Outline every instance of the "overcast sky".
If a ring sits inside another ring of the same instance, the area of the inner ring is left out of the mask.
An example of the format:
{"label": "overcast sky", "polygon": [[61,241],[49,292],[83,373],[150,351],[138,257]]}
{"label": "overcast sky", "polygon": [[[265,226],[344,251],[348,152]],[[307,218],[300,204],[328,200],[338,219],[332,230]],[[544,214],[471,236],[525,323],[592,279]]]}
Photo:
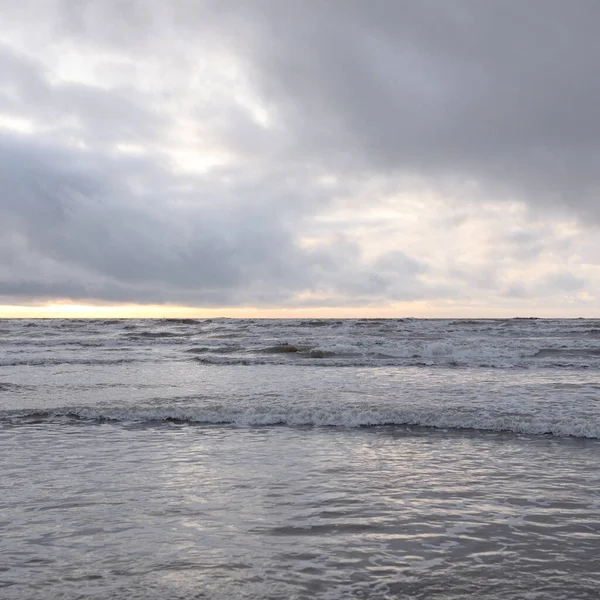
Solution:
{"label": "overcast sky", "polygon": [[40,306],[52,303],[185,306],[199,309],[264,309],[265,313],[296,309],[314,314],[447,315],[600,315],[600,2],[594,0],[249,0],[0,0],[0,305]]}

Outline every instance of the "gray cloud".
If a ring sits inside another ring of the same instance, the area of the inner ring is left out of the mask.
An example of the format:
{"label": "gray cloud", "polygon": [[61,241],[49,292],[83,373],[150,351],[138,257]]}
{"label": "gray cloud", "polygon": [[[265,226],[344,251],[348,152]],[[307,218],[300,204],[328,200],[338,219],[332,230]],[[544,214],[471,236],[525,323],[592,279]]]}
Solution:
{"label": "gray cloud", "polygon": [[0,46],[0,69],[8,85],[0,94],[0,110],[24,118],[30,118],[45,123],[49,132],[78,135],[90,143],[102,144],[126,141],[130,142],[149,141],[155,139],[165,125],[164,119],[150,108],[143,106],[139,95],[132,91],[110,91],[80,84],[59,82],[51,85],[42,68],[32,60],[13,52],[6,47]]}
{"label": "gray cloud", "polygon": [[[284,3],[273,0],[258,0],[244,3],[180,0],[167,9],[159,2],[55,2],[49,21],[55,23],[53,34],[106,49],[113,48],[139,57],[169,55],[184,62],[188,78],[201,59],[192,55],[194,39],[209,39],[212,45],[236,55],[286,131],[286,150],[297,159],[324,161],[336,169],[360,168],[367,172],[414,173],[429,177],[472,180],[542,202],[551,200],[594,212],[598,181],[600,122],[594,117],[600,100],[600,83],[595,75],[600,48],[595,25],[600,17],[600,6],[593,0],[566,3],[559,0],[533,0],[529,2],[484,0],[456,0],[452,2],[378,0],[368,4],[358,1]],[[108,106],[100,91],[94,99],[81,90],[66,90],[64,95],[108,122],[118,112],[129,122],[132,110]],[[258,130],[243,133],[235,124],[243,149],[252,147],[246,136],[259,137]],[[221,115],[231,109],[222,105]]]}
{"label": "gray cloud", "polygon": [[385,172],[415,173],[428,177],[475,180],[482,186],[518,195],[532,202],[556,202],[598,215],[596,199],[600,161],[600,123],[595,115],[600,98],[600,84],[596,75],[600,46],[595,26],[600,16],[600,6],[591,0],[566,3],[558,1],[506,2],[471,0],[450,2],[339,2],[294,4],[271,2],[245,3],[235,19],[243,45],[239,52],[251,53],[251,61],[263,93],[279,107],[281,118],[294,132],[298,151],[324,155],[332,164]]}
{"label": "gray cloud", "polygon": [[[217,185],[214,181],[190,180],[194,188],[183,193],[176,190],[181,180],[151,161],[136,159],[121,163],[100,154],[82,157],[79,151],[5,137],[0,144],[0,179],[3,191],[0,219],[9,246],[3,251],[0,272],[0,290],[5,297],[23,299],[60,297],[114,301],[163,302],[211,305],[255,304],[272,306],[289,303],[295,293],[322,289],[344,304],[346,294],[361,292],[363,301],[369,303],[380,290],[370,271],[378,266],[366,264],[355,244],[312,250],[299,248],[293,226],[298,224],[298,214],[280,199],[292,200],[311,194],[309,189],[291,189],[289,180],[269,180],[265,190],[258,187],[251,192],[243,181],[233,188]],[[126,183],[136,171],[152,173],[153,191],[137,193]],[[416,278],[425,268],[416,268],[407,256],[396,265],[409,278],[413,291],[421,287]],[[259,196],[254,203],[252,193]]]}
{"label": "gray cloud", "polygon": [[[317,218],[335,209],[353,211],[376,205],[385,196],[413,190],[407,182],[446,196],[456,204],[455,228],[469,222],[476,207],[488,202],[521,201],[542,215],[574,214],[582,227],[596,227],[600,216],[600,122],[596,117],[600,88],[596,73],[600,50],[596,29],[600,7],[594,0],[537,0],[373,1],[343,0],[295,2],[260,0],[240,3],[220,0],[159,2],[135,0],[19,2],[0,1],[8,32],[0,48],[0,116],[28,119],[34,124],[32,136],[0,136],[0,300],[25,302],[55,298],[102,301],[161,302],[201,305],[373,305],[419,299],[470,298],[473,291],[513,297],[577,293],[588,281],[557,264],[528,285],[506,277],[505,271],[551,259],[559,244],[548,232],[516,225],[489,239],[485,259],[436,261],[409,251],[402,235],[375,254],[366,254],[350,221],[324,226]],[[187,174],[174,164],[171,153],[179,148],[196,158],[219,152],[227,157],[222,166]],[[93,63],[79,62],[79,73],[96,84],[64,79],[51,67],[80,49]],[[377,246],[377,230],[393,238],[394,224],[371,232],[371,245]],[[135,145],[140,155],[117,152],[117,144]],[[425,231],[435,246],[437,232]]]}

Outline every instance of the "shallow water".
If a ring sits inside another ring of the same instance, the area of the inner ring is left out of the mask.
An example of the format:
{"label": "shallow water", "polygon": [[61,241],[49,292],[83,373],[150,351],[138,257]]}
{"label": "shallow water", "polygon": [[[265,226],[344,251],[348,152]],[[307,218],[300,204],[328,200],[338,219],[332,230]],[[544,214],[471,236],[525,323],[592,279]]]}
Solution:
{"label": "shallow water", "polygon": [[[361,336],[359,322],[210,322],[42,322],[4,321],[0,387],[0,598],[74,598],[597,598],[600,587],[600,368],[589,333],[599,326],[589,321],[536,322],[373,322],[378,335]],[[375,356],[374,346],[408,345],[409,336],[439,336],[448,348],[488,347],[488,358],[460,365],[448,354],[433,354],[429,365]],[[250,360],[215,363],[199,362],[191,350],[229,332],[239,336],[244,327],[248,333],[234,352]],[[318,347],[347,349],[342,359],[334,353],[317,359],[294,352],[262,352],[285,343]],[[490,365],[494,343],[505,356],[513,351],[515,364]],[[551,363],[567,348],[581,349],[570,365]],[[123,338],[133,330],[149,334],[124,343]],[[542,348],[551,349],[538,365],[533,357]],[[495,340],[499,328],[515,331]],[[347,347],[365,348],[360,356]],[[404,340],[398,332],[410,326]]]}
{"label": "shallow water", "polygon": [[0,436],[0,462],[4,485],[0,550],[6,570],[0,576],[5,598],[139,597],[294,598],[479,597],[502,598],[597,598],[600,545],[599,441],[489,433],[434,431],[387,428],[372,430],[268,427],[262,428],[207,427],[169,424],[150,426],[36,424],[5,429]]}

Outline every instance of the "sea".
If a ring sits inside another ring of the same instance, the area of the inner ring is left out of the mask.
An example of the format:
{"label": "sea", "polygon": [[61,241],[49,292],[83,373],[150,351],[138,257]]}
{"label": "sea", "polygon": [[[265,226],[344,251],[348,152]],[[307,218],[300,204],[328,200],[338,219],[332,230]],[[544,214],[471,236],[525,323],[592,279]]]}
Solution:
{"label": "sea", "polygon": [[600,320],[552,320],[530,318],[491,320],[348,319],[340,320],[187,319],[139,320],[0,320],[0,596],[3,600],[58,599],[448,599],[597,600],[600,596]]}

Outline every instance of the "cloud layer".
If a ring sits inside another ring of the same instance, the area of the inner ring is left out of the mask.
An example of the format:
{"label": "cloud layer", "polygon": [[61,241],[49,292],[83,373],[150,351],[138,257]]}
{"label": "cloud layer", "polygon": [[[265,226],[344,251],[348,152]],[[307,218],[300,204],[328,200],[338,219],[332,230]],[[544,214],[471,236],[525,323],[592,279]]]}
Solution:
{"label": "cloud layer", "polygon": [[472,306],[474,311],[508,307],[520,312],[551,306],[557,314],[599,309],[600,264],[594,245],[599,224],[600,122],[596,118],[600,87],[595,74],[600,48],[595,28],[600,12],[595,1],[467,1],[283,2],[99,1],[1,2],[5,23],[0,41],[0,304],[27,304],[53,301],[159,303],[204,307],[390,307],[418,301],[433,307]]}

